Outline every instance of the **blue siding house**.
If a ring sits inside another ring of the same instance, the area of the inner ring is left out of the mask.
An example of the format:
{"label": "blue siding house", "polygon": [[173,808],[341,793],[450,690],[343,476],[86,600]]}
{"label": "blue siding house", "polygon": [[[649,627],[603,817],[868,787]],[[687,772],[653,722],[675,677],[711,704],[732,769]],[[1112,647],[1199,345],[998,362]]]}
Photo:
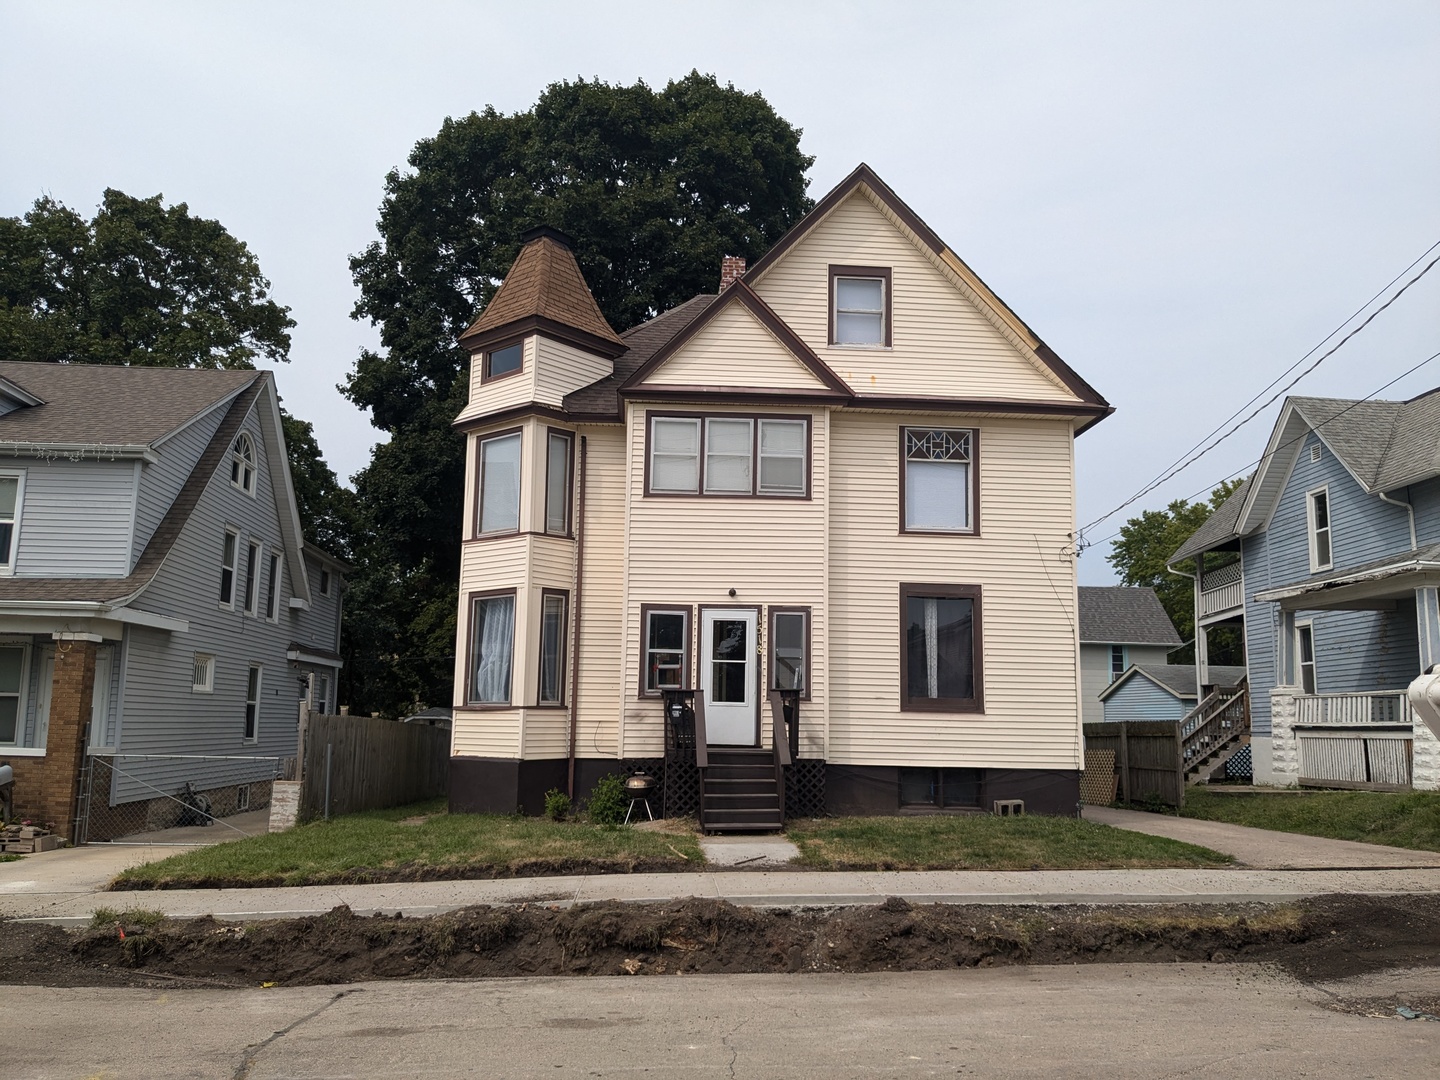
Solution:
{"label": "blue siding house", "polygon": [[1170,558],[1171,569],[1196,576],[1197,681],[1205,679],[1207,632],[1217,625],[1243,625],[1249,681],[1256,783],[1381,789],[1440,788],[1440,745],[1424,724],[1414,724],[1405,695],[1407,685],[1440,657],[1440,393],[1439,389],[1408,401],[1359,401],[1299,397],[1287,398],[1256,473]]}
{"label": "blue siding house", "polygon": [[[1128,721],[1179,721],[1198,705],[1196,668],[1192,665],[1133,665],[1100,694],[1105,722]],[[1245,668],[1213,665],[1209,670],[1209,676],[1217,687],[1231,688],[1239,685],[1246,675]]]}
{"label": "blue siding house", "polygon": [[296,754],[300,699],[321,711],[332,709],[339,643],[343,565],[305,543],[291,481],[273,376],[266,372],[194,370],[0,362],[0,760],[16,768],[18,809],[64,833],[72,833],[82,792],[116,830],[141,831],[171,825],[180,809],[173,796],[187,782],[208,795],[217,813],[265,806],[279,760]]}

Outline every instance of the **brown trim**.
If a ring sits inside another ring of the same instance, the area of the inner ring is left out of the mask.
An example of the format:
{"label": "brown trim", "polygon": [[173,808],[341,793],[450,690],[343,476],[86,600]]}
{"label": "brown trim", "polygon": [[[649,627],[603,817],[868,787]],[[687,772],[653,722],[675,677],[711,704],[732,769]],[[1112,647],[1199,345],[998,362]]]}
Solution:
{"label": "brown trim", "polygon": [[[517,588],[478,590],[466,593],[465,622],[465,667],[464,682],[466,704],[462,707],[470,709],[504,709],[520,707],[513,704],[515,700],[515,636],[514,627],[518,625],[518,603]],[[474,607],[476,599],[506,595],[511,596],[514,603],[512,611],[511,660],[511,674],[509,700],[503,703],[493,702],[478,702],[473,699],[473,655]]]}
{"label": "brown trim", "polygon": [[574,541],[573,537],[562,536],[535,530],[519,530],[513,532],[497,533],[481,536],[471,537],[462,541],[462,546],[492,542],[502,540],[529,537],[540,537],[557,541]]}
{"label": "brown trim", "polygon": [[695,680],[691,679],[698,622],[693,604],[683,603],[642,603],[640,610],[637,700],[659,700],[662,691],[647,689],[648,649],[648,618],[651,613],[684,613],[686,620],[684,648],[681,676],[682,688],[689,689]]}
{"label": "brown trim", "polygon": [[[982,587],[978,585],[968,585],[902,582],[899,586],[899,682],[900,708],[902,712],[984,713],[983,672],[984,665]],[[960,598],[973,600],[972,632],[974,697],[970,699],[911,699],[908,692],[906,622],[906,602],[912,597],[927,598]]]}
{"label": "brown trim", "polygon": [[[524,357],[525,349],[525,337],[519,337],[512,340],[502,340],[484,351],[480,358],[481,384],[486,384],[523,374],[525,369]],[[491,359],[494,353],[511,348],[516,346],[520,348],[521,364],[512,370],[495,375],[490,372]]]}
{"label": "brown trim", "polygon": [[[761,629],[765,624],[763,607],[758,604],[731,603],[699,604],[696,620],[696,672],[695,685],[697,695],[703,700],[702,680],[700,676],[700,664],[707,661],[700,653],[703,642],[703,620],[705,611],[751,611],[755,612],[757,637],[762,633]],[[754,707],[755,733],[753,747],[760,747],[763,708],[767,699],[765,663],[757,661],[756,666],[754,691],[755,695]],[[719,744],[725,746],[737,744]]]}
{"label": "brown trim", "polygon": [[[544,429],[546,441],[544,493],[545,497],[542,515],[544,519],[543,534],[554,538],[574,539],[574,483],[576,434],[572,429],[552,427],[547,425]],[[569,449],[566,471],[565,512],[565,524],[563,532],[550,532],[548,516],[550,456],[552,435],[562,435],[566,439]]]}
{"label": "brown trim", "polygon": [[1103,397],[1071,368],[962,260],[944,242],[867,164],[861,163],[779,239],[767,252],[750,267],[740,281],[750,286],[837,206],[863,184],[936,255],[954,259],[983,291],[983,298],[994,302],[1002,312],[1018,323],[1034,341],[1032,348],[1038,358],[1083,402],[1113,411]]}
{"label": "brown trim", "polygon": [[1032,414],[1038,416],[1091,416],[1102,418],[1114,411],[1113,407],[1060,402],[1031,401],[1020,399],[968,399],[919,396],[894,396],[875,394],[857,394],[846,406],[854,410],[935,411],[961,413]]}
{"label": "brown trim", "polygon": [[[806,414],[776,413],[732,413],[673,410],[646,410],[644,414],[643,467],[643,498],[710,499],[750,499],[808,501],[813,498],[813,416]],[[650,482],[651,444],[652,424],[654,419],[695,419],[701,421],[697,486],[695,492],[652,492]],[[759,424],[761,420],[804,422],[806,427],[805,484],[803,494],[766,493],[759,490]],[[752,483],[750,492],[705,492],[706,422],[710,419],[748,420],[752,422],[751,443]]]}
{"label": "brown trim", "polygon": [[628,400],[680,399],[693,401],[697,396],[721,398],[726,401],[741,404],[760,402],[777,405],[785,404],[804,405],[844,405],[852,400],[849,396],[826,390],[780,389],[776,390],[708,384],[685,384],[640,387],[625,391],[623,396]]}
{"label": "brown trim", "polygon": [[[518,426],[475,436],[476,470],[476,479],[474,512],[470,524],[471,540],[488,540],[521,534],[520,508],[523,504],[524,466],[524,442],[523,427]],[[519,434],[521,441],[521,449],[519,462],[520,474],[517,490],[517,529],[502,532],[482,533],[480,523],[483,501],[484,473],[483,442]]]}
{"label": "brown trim", "polygon": [[477,428],[483,428],[513,420],[534,417],[578,424],[588,424],[623,423],[623,414],[601,414],[571,413],[559,408],[531,402],[515,406],[486,415],[456,419],[451,426],[455,429],[467,434],[473,433]]}
{"label": "brown trim", "polygon": [[[720,297],[661,347],[627,379],[620,389],[621,397],[628,397],[656,370],[732,303],[741,303],[803,365],[833,393],[848,400],[851,392],[848,386],[742,279],[738,279]],[[667,393],[677,388],[664,388]],[[784,391],[793,395],[798,391]]]}
{"label": "brown trim", "polygon": [[[981,484],[980,429],[967,427],[951,427],[901,424],[899,428],[898,460],[899,530],[900,535],[931,536],[972,537],[981,537],[980,494]],[[906,432],[912,430],[965,431],[971,436],[970,469],[970,514],[971,528],[967,530],[912,529],[907,527],[906,520],[907,465]]]}
{"label": "brown trim", "polygon": [[810,605],[771,605],[765,612],[767,636],[765,659],[764,687],[767,694],[776,689],[774,685],[774,643],[775,639],[774,620],[777,614],[802,614],[805,619],[804,655],[805,671],[805,685],[800,698],[805,701],[812,700],[813,668],[813,611]]}
{"label": "brown trim", "polygon": [[609,359],[617,357],[628,350],[628,346],[619,340],[613,341],[538,315],[531,315],[476,333],[464,333],[458,340],[459,345],[472,353],[489,348],[495,343],[517,336],[522,337],[537,333]]}
{"label": "brown trim", "polygon": [[[879,347],[892,348],[892,328],[893,292],[892,269],[888,267],[863,266],[831,264],[828,268],[827,340],[829,346],[845,349],[858,349]],[[879,345],[849,344],[841,345],[835,339],[836,292],[835,283],[837,277],[878,278],[884,281],[883,312],[882,320],[883,340]]]}
{"label": "brown trim", "polygon": [[[571,609],[571,595],[569,590],[545,587],[540,589],[540,617],[538,621],[536,642],[537,648],[537,679],[535,701],[535,708],[568,708],[567,693],[565,685],[565,677],[569,674],[565,669],[569,662],[565,654],[569,646]],[[554,702],[542,702],[539,697],[544,658],[543,647],[544,619],[544,604],[547,596],[560,596],[564,601],[562,624],[563,638],[559,655],[562,666],[560,685],[561,700]]]}

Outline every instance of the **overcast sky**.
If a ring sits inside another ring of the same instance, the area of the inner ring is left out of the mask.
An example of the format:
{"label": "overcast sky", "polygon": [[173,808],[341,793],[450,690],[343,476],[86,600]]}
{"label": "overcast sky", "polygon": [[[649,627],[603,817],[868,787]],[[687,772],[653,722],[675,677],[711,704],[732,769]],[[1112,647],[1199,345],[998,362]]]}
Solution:
{"label": "overcast sky", "polygon": [[[1343,321],[1440,237],[1440,3],[1297,3],[742,3],[248,3],[0,3],[0,215],[21,215],[42,192],[91,214],[106,186],[185,203],[247,242],[297,323],[290,363],[277,374],[288,408],[314,423],[327,458],[343,479],[366,464],[375,430],[335,389],[374,330],[348,317],[355,297],[346,259],[373,239],[384,175],[445,120],[490,105],[504,112],[527,110],[548,82],[579,76],[658,86],[695,68],[764,97],[803,133],[816,198],[865,160],[1059,353],[1119,410],[1079,441],[1079,505],[1082,524],[1120,504]],[[1296,388],[1296,392],[1362,398],[1440,348],[1440,266]],[[1137,510],[1198,493],[1259,455],[1276,407],[1205,459],[1090,535],[1100,541]],[[1440,359],[1386,391],[1400,398],[1440,385]],[[1110,580],[1102,543],[1081,559],[1082,582]]]}

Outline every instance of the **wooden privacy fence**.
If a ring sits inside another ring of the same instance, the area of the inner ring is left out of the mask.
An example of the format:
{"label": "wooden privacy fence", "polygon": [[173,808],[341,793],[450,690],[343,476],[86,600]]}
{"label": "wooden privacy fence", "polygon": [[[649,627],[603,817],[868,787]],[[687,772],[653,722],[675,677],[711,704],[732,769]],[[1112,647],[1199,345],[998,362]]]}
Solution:
{"label": "wooden privacy fence", "polygon": [[1183,806],[1185,784],[1183,771],[1179,725],[1173,722],[1139,721],[1084,723],[1086,767],[1111,761],[1119,779],[1117,795],[1122,802],[1157,802],[1177,808]]}
{"label": "wooden privacy fence", "polygon": [[406,724],[379,718],[311,714],[306,722],[305,755],[300,796],[299,814],[301,821],[368,810],[386,808],[447,795],[450,732],[426,725]]}

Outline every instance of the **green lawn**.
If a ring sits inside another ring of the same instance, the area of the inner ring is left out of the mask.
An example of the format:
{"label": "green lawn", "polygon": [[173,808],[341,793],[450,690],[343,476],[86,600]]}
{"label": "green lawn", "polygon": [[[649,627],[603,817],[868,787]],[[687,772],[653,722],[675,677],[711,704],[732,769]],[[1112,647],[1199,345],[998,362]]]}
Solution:
{"label": "green lawn", "polygon": [[1395,846],[1420,850],[1440,851],[1440,792],[1415,792],[1393,793],[1353,791],[1256,792],[1233,795],[1208,791],[1201,787],[1188,787],[1182,816],[1294,833]]}
{"label": "green lawn", "polygon": [[962,816],[935,815],[910,817],[817,819],[793,822],[786,831],[801,850],[800,865],[821,869],[940,870],[1074,869],[1219,866],[1232,862],[1229,857],[1202,847],[1074,819],[1038,816],[1003,818],[986,815]]}
{"label": "green lawn", "polygon": [[202,847],[123,871],[110,886],[119,889],[270,886],[376,881],[437,880],[564,873],[699,869],[704,861],[694,836],[508,816],[446,813],[443,801],[369,812],[304,825],[285,831]]}

